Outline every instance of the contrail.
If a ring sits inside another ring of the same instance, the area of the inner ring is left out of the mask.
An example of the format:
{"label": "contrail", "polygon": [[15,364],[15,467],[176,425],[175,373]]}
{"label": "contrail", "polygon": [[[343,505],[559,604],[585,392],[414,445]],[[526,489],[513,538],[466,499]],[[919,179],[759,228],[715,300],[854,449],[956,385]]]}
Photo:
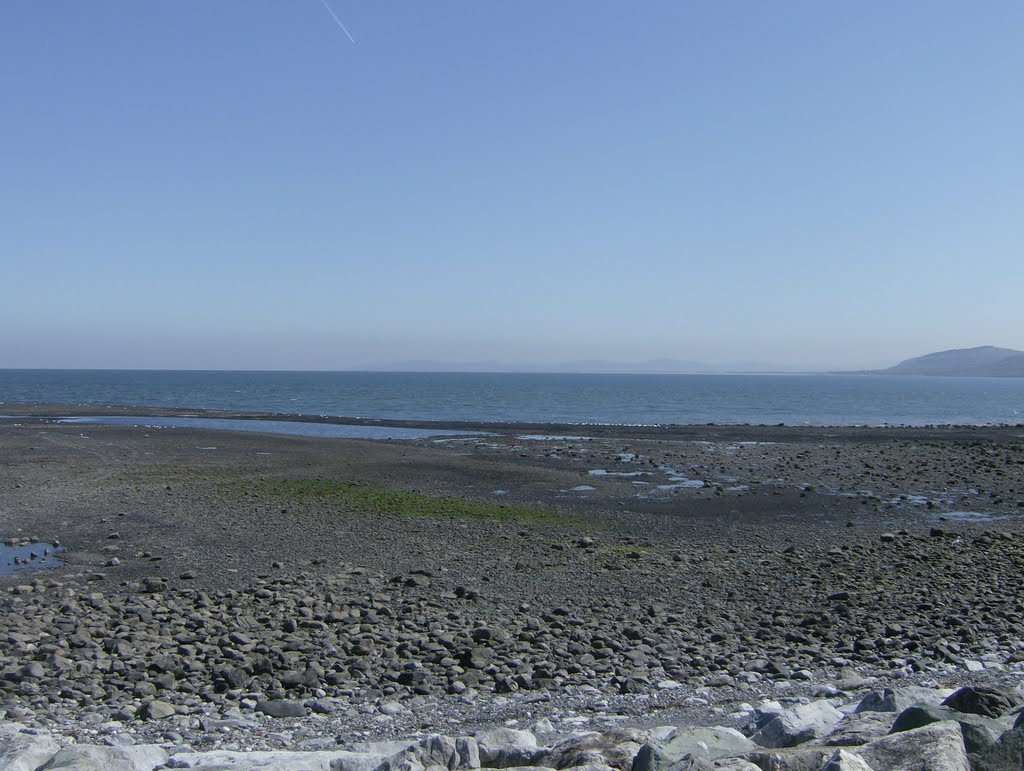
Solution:
{"label": "contrail", "polygon": [[320,0],[321,3],[331,16],[340,28],[353,44],[356,44],[356,41],[340,19],[335,13],[326,0]]}

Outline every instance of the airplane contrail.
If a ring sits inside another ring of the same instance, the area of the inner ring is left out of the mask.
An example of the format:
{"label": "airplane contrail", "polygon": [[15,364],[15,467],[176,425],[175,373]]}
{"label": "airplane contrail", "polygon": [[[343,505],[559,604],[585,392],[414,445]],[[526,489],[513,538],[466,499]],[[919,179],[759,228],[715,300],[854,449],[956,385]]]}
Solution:
{"label": "airplane contrail", "polygon": [[320,0],[321,3],[331,16],[339,27],[354,45],[356,42],[354,38],[337,15],[335,13],[326,0]]}

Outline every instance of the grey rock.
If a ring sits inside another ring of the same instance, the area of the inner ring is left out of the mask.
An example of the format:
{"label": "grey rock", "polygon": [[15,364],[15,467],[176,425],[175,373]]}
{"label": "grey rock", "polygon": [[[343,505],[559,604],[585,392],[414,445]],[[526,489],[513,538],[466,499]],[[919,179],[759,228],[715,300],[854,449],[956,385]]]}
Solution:
{"label": "grey rock", "polygon": [[35,771],[60,750],[60,745],[47,733],[32,734],[24,732],[21,725],[8,723],[0,723],[0,768],[10,771]]}
{"label": "grey rock", "polygon": [[662,771],[673,767],[687,756],[699,757],[711,760],[738,755],[759,749],[757,745],[735,729],[718,727],[700,728],[678,729],[664,740],[653,740],[641,747],[632,764],[633,771]]}
{"label": "grey rock", "polygon": [[604,734],[590,732],[570,737],[558,743],[542,756],[538,761],[548,766],[561,769],[586,765],[605,765],[621,769],[630,768],[635,757],[643,745],[647,743],[650,737],[646,732],[626,729],[614,731]]}
{"label": "grey rock", "polygon": [[833,754],[821,771],[874,771],[861,756],[841,748]]}
{"label": "grey rock", "polygon": [[859,712],[845,716],[843,719],[825,739],[824,743],[829,746],[859,746],[888,734],[892,725],[893,719],[892,713],[884,712]]}
{"label": "grey rock", "polygon": [[871,691],[859,702],[855,712],[901,712],[914,704],[927,703],[938,703],[951,693],[947,690],[938,690],[916,686],[909,686],[897,688],[886,688],[880,691]]}
{"label": "grey rock", "polygon": [[85,744],[67,746],[55,754],[40,770],[63,769],[78,771],[149,771],[168,762],[167,751],[156,745],[137,745],[129,747],[114,747]]}
{"label": "grey rock", "polygon": [[964,744],[968,752],[973,753],[981,752],[996,742],[1003,730],[1003,726],[995,720],[978,715],[962,713],[943,706],[931,704],[922,704],[910,707],[903,711],[893,723],[890,733],[895,734],[923,726],[944,721],[955,721],[960,727]]}
{"label": "grey rock", "polygon": [[420,771],[431,768],[445,768],[451,771],[458,769],[475,769],[480,768],[479,750],[475,739],[468,737],[454,738],[436,734],[425,737],[415,744],[393,755],[378,766],[376,771]]}
{"label": "grey rock", "polygon": [[480,765],[487,768],[504,768],[533,765],[545,752],[539,747],[536,736],[531,732],[506,728],[498,728],[480,733],[475,736],[479,750]]}
{"label": "grey rock", "polygon": [[157,720],[167,718],[177,714],[175,707],[170,703],[158,700],[153,700],[144,704],[140,712],[142,717],[149,720]]}
{"label": "grey rock", "polygon": [[954,721],[944,721],[880,738],[858,749],[857,753],[874,769],[884,769],[888,771],[970,771],[970,763],[965,749],[959,724]]}
{"label": "grey rock", "polygon": [[990,686],[967,686],[959,689],[943,701],[942,705],[963,713],[970,713],[992,718],[997,718],[1011,710],[1017,702],[1013,692],[1007,689]]}
{"label": "grey rock", "polygon": [[280,718],[293,718],[306,716],[306,708],[302,703],[283,699],[270,699],[257,702],[256,710],[271,717]]}
{"label": "grey rock", "polygon": [[754,742],[763,747],[774,748],[792,747],[827,735],[844,716],[827,701],[818,701],[807,704],[800,704],[777,715],[750,737]]}
{"label": "grey rock", "polygon": [[971,756],[972,764],[975,771],[1024,771],[1024,730],[1013,729],[1003,733],[995,743],[981,752]]}
{"label": "grey rock", "polygon": [[826,763],[834,751],[830,749],[818,747],[805,747],[793,749],[762,750],[746,755],[745,758],[763,771],[820,771],[821,767]]}

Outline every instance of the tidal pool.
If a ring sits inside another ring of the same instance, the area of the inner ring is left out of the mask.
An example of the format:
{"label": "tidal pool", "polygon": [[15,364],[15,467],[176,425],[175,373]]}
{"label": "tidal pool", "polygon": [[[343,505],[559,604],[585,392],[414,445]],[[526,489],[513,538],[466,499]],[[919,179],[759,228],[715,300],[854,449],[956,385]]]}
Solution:
{"label": "tidal pool", "polygon": [[41,569],[58,567],[64,563],[60,556],[63,547],[41,542],[10,545],[6,543],[0,544],[0,575],[6,575],[27,570]]}

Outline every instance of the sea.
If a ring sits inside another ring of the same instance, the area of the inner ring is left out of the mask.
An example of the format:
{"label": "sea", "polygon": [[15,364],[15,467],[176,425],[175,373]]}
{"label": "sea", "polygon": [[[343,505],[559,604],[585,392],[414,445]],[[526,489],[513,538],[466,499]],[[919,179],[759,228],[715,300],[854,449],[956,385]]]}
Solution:
{"label": "sea", "polygon": [[143,416],[147,407],[232,410],[275,414],[447,422],[507,422],[641,425],[682,424],[825,425],[983,425],[1024,423],[1024,378],[987,378],[822,374],[781,375],[777,374],[592,374],[224,371],[30,370],[0,370],[0,415],[5,404],[41,403],[133,407]]}

